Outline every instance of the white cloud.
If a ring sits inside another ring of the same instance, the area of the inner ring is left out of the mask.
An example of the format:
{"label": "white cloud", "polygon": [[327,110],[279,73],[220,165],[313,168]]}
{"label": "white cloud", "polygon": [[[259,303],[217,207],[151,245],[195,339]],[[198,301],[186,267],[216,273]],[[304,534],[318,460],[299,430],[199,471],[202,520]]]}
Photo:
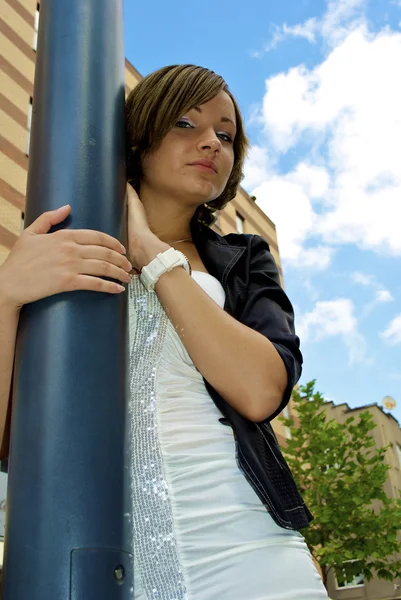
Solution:
{"label": "white cloud", "polygon": [[[253,194],[256,196],[258,205],[276,224],[278,240],[282,260],[294,266],[300,266],[319,269],[325,269],[329,265],[333,252],[331,248],[320,245],[314,247],[306,248],[303,244],[306,237],[312,234],[316,224],[316,216],[312,207],[311,201],[306,191],[312,192],[323,184],[320,171],[318,177],[319,181],[312,180],[307,183],[297,181],[296,173],[291,173],[286,177],[273,175],[253,190]],[[247,180],[256,174],[256,167],[247,174]]]}
{"label": "white cloud", "polygon": [[364,22],[362,10],[367,0],[329,0],[327,3],[327,9],[322,18],[318,19],[314,17],[308,19],[302,23],[291,25],[284,23],[280,26],[276,25],[272,26],[273,32],[270,41],[264,45],[262,50],[250,52],[254,58],[261,58],[274,49],[282,42],[289,38],[302,38],[306,40],[310,43],[316,43],[317,38],[321,37],[327,46],[332,47],[338,44],[353,30]]}
{"label": "white cloud", "polygon": [[384,289],[377,289],[374,299],[370,302],[364,306],[360,313],[360,321],[366,318],[378,305],[394,301],[394,298],[388,290]]}
{"label": "white cloud", "polygon": [[319,270],[327,269],[331,262],[334,250],[331,248],[323,246],[316,246],[312,248],[303,248],[299,247],[299,251],[293,263],[304,268],[311,268]]}
{"label": "white cloud", "polygon": [[311,18],[301,24],[297,24],[293,26],[290,26],[285,23],[281,26],[273,25],[273,33],[270,41],[264,45],[263,50],[259,51],[255,51],[251,53],[254,58],[260,58],[278,46],[283,41],[289,37],[294,37],[303,38],[312,43],[316,42],[316,37],[319,27],[319,21],[315,18]]}
{"label": "white cloud", "polygon": [[303,188],[308,197],[312,199],[322,199],[329,190],[330,178],[329,174],[326,168],[317,165],[309,164],[305,162],[299,162],[294,172],[290,172],[287,177],[289,181],[299,185]]}
{"label": "white cloud", "polygon": [[[283,259],[302,266],[302,253],[313,244],[323,256],[320,261],[311,257],[303,263],[321,268],[329,264],[333,245],[350,244],[385,255],[401,256],[401,237],[398,232],[401,219],[401,171],[400,167],[401,145],[401,79],[398,75],[401,62],[401,33],[385,29],[377,33],[369,32],[365,24],[347,28],[346,19],[363,3],[355,0],[351,2],[331,2],[325,20],[328,29],[333,30],[339,22],[342,33],[334,47],[322,63],[311,69],[300,65],[268,79],[261,110],[264,126],[258,152],[262,156],[264,147],[269,148],[269,167],[265,171],[260,160],[253,165],[252,154],[246,166],[244,184],[257,198],[257,203],[276,222]],[[290,150],[300,152],[300,163],[288,173],[279,173],[280,158]]]}
{"label": "white cloud", "polygon": [[375,276],[371,274],[367,274],[359,272],[354,272],[351,276],[353,281],[358,284],[362,285],[365,287],[369,287],[375,290],[375,299],[373,304],[380,303],[386,303],[394,300],[394,298],[389,290],[385,289],[377,280]]}
{"label": "white cloud", "polygon": [[260,146],[253,146],[245,170],[244,187],[251,189],[257,199],[257,203],[276,225],[281,257],[283,261],[294,266],[301,266],[309,268],[324,269],[329,265],[334,251],[330,247],[319,244],[313,247],[306,248],[303,244],[306,237],[313,234],[316,223],[316,216],[313,210],[312,201],[319,199],[324,195],[329,186],[329,175],[325,168],[303,162],[299,163],[296,169],[285,176],[276,175],[274,159],[268,156],[267,150]]}
{"label": "white cloud", "polygon": [[381,335],[382,339],[392,346],[396,345],[401,343],[401,313],[390,322],[385,330]]}
{"label": "white cloud", "polygon": [[306,277],[305,276],[302,280],[302,284],[305,290],[306,289],[307,290],[312,301],[316,302],[318,300],[319,296],[319,292],[317,288],[312,282],[310,278]]}
{"label": "white cloud", "polygon": [[260,104],[256,103],[251,105],[250,106],[248,110],[249,115],[246,119],[245,123],[246,129],[247,127],[255,125],[263,127],[263,113],[262,115]]}
{"label": "white cloud", "polygon": [[376,294],[376,298],[377,302],[381,303],[385,303],[389,302],[394,301],[394,299],[390,292],[385,289],[381,289],[383,290],[378,290]]}
{"label": "white cloud", "polygon": [[367,287],[371,286],[375,287],[377,284],[374,276],[370,274],[368,275],[363,273],[357,272],[353,272],[352,277],[353,281]]}
{"label": "white cloud", "polygon": [[254,189],[266,179],[269,177],[272,169],[269,158],[267,148],[253,144],[249,153],[243,184],[247,189]]}
{"label": "white cloud", "polygon": [[359,272],[355,272],[350,276],[354,282],[365,287],[370,288],[375,291],[375,295],[372,301],[365,305],[360,313],[360,320],[365,319],[378,305],[394,301],[394,298],[389,290],[385,289],[377,280],[375,276],[371,274],[367,274]]}
{"label": "white cloud", "polygon": [[299,37],[305,39],[311,43],[315,43],[316,39],[316,35],[318,31],[319,27],[319,21],[315,18],[311,18],[301,24],[297,24],[293,26],[287,26],[285,23],[282,28],[282,29],[285,36],[289,35],[293,37]]}
{"label": "white cloud", "polygon": [[341,42],[350,32],[364,22],[364,16],[362,10],[366,4],[366,0],[330,0],[328,3],[328,8],[322,20],[321,32],[322,36],[330,45],[334,46]]}
{"label": "white cloud", "polygon": [[350,363],[367,363],[366,348],[366,343],[363,337],[358,330],[358,323],[354,313],[354,304],[350,299],[344,298],[340,298],[332,301],[318,301],[315,305],[312,311],[298,317],[297,326],[297,332],[302,341],[312,341],[316,342],[329,337],[340,337],[348,349]]}

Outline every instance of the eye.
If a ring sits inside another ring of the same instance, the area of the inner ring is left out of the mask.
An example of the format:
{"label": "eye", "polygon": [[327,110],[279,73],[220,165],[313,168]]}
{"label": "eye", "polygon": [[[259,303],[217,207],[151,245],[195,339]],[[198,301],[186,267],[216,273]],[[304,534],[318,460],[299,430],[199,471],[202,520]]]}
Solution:
{"label": "eye", "polygon": [[178,127],[183,128],[187,128],[186,126],[190,127],[189,128],[193,127],[187,120],[179,119],[181,120],[177,121],[175,126]]}
{"label": "eye", "polygon": [[[233,138],[227,133],[225,133],[221,132],[216,134],[221,137],[222,137],[224,142],[228,142],[230,144],[234,143],[233,142]],[[182,120],[181,118],[175,125],[175,126],[180,128],[181,129],[188,129],[185,127],[181,127],[182,124],[187,125],[189,125],[189,127],[193,128],[193,125],[187,121]]]}
{"label": "eye", "polygon": [[222,132],[220,132],[216,134],[224,140],[222,141],[225,141],[232,144],[233,142],[233,138],[229,134]]}

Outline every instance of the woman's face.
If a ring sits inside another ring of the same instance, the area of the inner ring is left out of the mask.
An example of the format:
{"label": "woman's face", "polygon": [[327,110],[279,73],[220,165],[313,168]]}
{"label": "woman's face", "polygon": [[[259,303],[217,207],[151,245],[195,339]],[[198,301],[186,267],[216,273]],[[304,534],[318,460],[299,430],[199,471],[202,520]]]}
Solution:
{"label": "woman's face", "polygon": [[[235,108],[230,98],[225,92],[220,92],[216,97],[199,107],[192,109],[180,117],[171,130],[166,134],[157,150],[144,157],[142,164],[142,185],[155,192],[175,197],[187,198],[192,207],[217,198],[223,191],[231,173],[234,161],[234,153],[233,144],[236,132]],[[203,165],[198,161],[205,161]]]}

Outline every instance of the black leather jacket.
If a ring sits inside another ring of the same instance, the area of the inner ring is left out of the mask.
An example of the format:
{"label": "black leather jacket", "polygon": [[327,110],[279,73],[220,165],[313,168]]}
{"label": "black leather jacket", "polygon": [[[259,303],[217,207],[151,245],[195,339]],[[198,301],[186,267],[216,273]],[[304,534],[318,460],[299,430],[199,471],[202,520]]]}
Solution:
{"label": "black leather jacket", "polygon": [[267,420],[256,424],[242,416],[218,394],[208,382],[204,380],[208,392],[223,416],[220,422],[232,427],[236,443],[236,456],[239,467],[277,524],[286,529],[300,529],[306,527],[313,518],[299,493],[289,468],[282,454],[270,421],[282,411],[289,401],[291,393],[301,374],[302,356],[299,349],[299,340],[294,331],[293,307],[280,284],[278,270],[268,244],[261,236],[248,234],[229,234],[223,237],[208,227],[201,224],[194,218],[190,224],[193,241],[208,272],[220,281],[225,291],[226,297],[224,309],[236,319],[267,337],[274,345],[284,362],[288,377],[288,384],[280,406]]}

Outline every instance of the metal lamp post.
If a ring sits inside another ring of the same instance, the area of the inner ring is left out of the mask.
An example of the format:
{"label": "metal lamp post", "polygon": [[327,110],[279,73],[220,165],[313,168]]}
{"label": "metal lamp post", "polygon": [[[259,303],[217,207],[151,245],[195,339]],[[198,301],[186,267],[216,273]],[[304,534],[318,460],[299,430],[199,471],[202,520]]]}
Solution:
{"label": "metal lamp post", "polygon": [[[54,296],[22,307],[17,337],[4,562],[3,600],[128,600],[133,598],[133,571],[132,538],[127,510],[127,467],[125,438],[126,404],[128,389],[127,294],[116,295],[78,291]],[[126,243],[124,106],[125,84],[123,38],[123,0],[41,0],[25,224],[30,225],[42,212],[70,203],[72,215],[57,228],[93,229],[106,232]]]}

